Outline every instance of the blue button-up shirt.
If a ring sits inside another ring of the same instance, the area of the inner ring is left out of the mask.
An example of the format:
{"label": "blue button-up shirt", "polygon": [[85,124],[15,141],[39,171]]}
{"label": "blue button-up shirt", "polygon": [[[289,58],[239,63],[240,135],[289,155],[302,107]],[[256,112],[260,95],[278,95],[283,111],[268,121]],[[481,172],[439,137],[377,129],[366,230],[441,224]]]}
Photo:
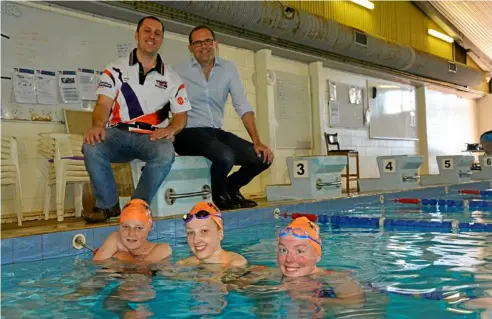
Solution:
{"label": "blue button-up shirt", "polygon": [[232,103],[236,111],[240,118],[247,112],[253,112],[253,109],[247,100],[237,67],[233,62],[216,57],[214,66],[211,71],[207,81],[200,65],[194,58],[173,68],[180,76],[185,86],[192,109],[188,112],[187,127],[205,127],[222,128],[224,117],[224,110],[226,101],[229,93],[231,93]]}

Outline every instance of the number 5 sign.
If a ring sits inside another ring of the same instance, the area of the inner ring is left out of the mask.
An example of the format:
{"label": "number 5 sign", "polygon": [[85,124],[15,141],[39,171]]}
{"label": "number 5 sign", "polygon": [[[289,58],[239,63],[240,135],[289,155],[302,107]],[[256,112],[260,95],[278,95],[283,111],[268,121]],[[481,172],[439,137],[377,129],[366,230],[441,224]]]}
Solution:
{"label": "number 5 sign", "polygon": [[492,167],[492,157],[488,157],[486,156],[484,157],[483,166],[486,167]]}
{"label": "number 5 sign", "polygon": [[454,167],[454,159],[450,158],[446,159],[443,159],[442,162],[442,168],[445,169],[453,169]]}
{"label": "number 5 sign", "polygon": [[293,161],[293,177],[296,178],[308,178],[309,176],[309,172],[308,161],[306,160],[300,160],[298,161]]}

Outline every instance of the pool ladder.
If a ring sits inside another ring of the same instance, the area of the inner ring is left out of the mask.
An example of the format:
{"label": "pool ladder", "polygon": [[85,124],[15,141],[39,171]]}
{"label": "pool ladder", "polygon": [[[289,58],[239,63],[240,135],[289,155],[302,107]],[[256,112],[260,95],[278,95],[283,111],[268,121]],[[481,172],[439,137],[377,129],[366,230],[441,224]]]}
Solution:
{"label": "pool ladder", "polygon": [[403,182],[412,181],[420,181],[420,176],[418,175],[411,175],[409,176],[403,175],[402,180],[403,178]]}

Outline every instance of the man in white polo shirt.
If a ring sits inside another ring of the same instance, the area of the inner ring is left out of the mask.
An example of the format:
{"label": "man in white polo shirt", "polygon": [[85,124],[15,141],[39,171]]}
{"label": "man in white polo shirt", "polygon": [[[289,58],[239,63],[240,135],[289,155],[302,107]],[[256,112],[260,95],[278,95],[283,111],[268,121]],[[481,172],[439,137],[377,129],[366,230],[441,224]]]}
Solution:
{"label": "man in white polo shirt", "polygon": [[[102,76],[97,90],[98,98],[93,114],[93,126],[84,136],[83,150],[85,165],[90,176],[92,188],[96,198],[96,205],[91,212],[84,212],[84,218],[88,223],[105,221],[120,214],[119,201],[115,181],[110,163],[123,163],[136,159],[145,160],[146,164],[134,193],[131,199],[141,199],[148,203],[152,202],[153,197],[171,169],[175,154],[172,142],[173,137],[185,127],[187,120],[187,113],[191,108],[184,85],[179,76],[163,62],[158,52],[163,41],[164,26],[158,18],[150,16],[141,19],[138,23],[135,35],[137,46],[128,57],[122,58],[107,66]],[[168,120],[169,112],[172,112],[173,120],[171,125]]]}

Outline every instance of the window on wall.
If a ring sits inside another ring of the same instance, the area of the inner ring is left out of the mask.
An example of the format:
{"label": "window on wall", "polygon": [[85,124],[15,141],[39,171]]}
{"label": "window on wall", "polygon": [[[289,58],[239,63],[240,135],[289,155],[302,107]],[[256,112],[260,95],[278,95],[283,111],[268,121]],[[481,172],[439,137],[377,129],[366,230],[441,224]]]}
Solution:
{"label": "window on wall", "polygon": [[383,101],[384,113],[389,114],[395,114],[403,112],[409,112],[415,110],[415,95],[414,91],[397,89],[384,90],[384,97]]}
{"label": "window on wall", "polygon": [[389,90],[384,92],[384,113],[389,114],[396,114],[401,112],[402,108],[402,100],[401,91],[397,90]]}
{"label": "window on wall", "polygon": [[454,61],[465,64],[467,63],[467,50],[461,46],[455,41],[454,43],[453,41],[453,53]]}

